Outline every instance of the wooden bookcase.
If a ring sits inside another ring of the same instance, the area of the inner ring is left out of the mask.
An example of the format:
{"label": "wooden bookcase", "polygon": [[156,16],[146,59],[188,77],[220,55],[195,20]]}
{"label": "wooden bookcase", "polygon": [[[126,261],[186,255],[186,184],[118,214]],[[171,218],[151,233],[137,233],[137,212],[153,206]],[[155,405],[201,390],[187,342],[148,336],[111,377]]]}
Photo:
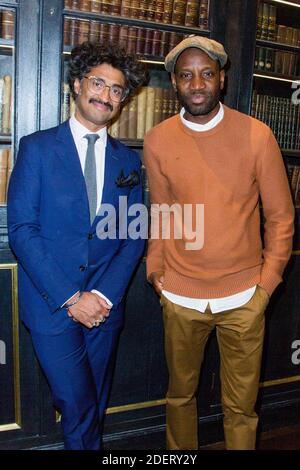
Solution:
{"label": "wooden bookcase", "polygon": [[[266,96],[291,97],[291,82],[271,80],[272,73],[264,71],[265,78],[254,68],[256,46],[298,54],[299,46],[279,45],[269,38],[256,38],[258,4],[257,0],[209,0],[209,18],[201,17],[201,30],[197,20],[193,23],[188,15],[182,13],[187,1],[176,1],[180,20],[171,10],[168,22],[161,7],[173,2],[156,2],[157,9],[146,8],[155,2],[145,1],[127,1],[46,0],[0,0],[0,11],[12,11],[14,17],[14,34],[12,39],[0,39],[0,78],[10,73],[12,80],[11,132],[0,136],[0,151],[10,149],[16,156],[19,138],[34,131],[54,126],[69,116],[72,106],[66,81],[68,62],[72,46],[86,39],[123,41],[126,46],[148,64],[149,78],[142,93],[124,114],[122,123],[124,134],[120,133],[120,123],[111,127],[110,132],[138,151],[142,158],[144,130],[177,111],[178,106],[170,91],[170,80],[162,64],[168,47],[187,34],[200,34],[223,42],[231,59],[224,102],[230,106],[250,114],[255,105],[252,101],[253,90]],[[117,449],[122,437],[135,436],[137,443],[140,436],[151,434],[156,447],[163,445],[165,417],[164,399],[167,383],[167,373],[163,349],[163,329],[159,301],[146,280],[144,259],[136,271],[129,289],[126,310],[126,325],[121,337],[112,391],[104,431],[105,442]],[[0,294],[0,341],[4,342],[12,369],[6,370],[7,384],[0,392],[0,449],[25,448],[59,443],[61,439],[59,417],[53,408],[48,387],[34,358],[28,333],[17,320],[18,301],[17,294],[17,264],[8,246],[5,199],[0,208]],[[263,427],[280,426],[289,416],[291,421],[296,420],[295,410],[300,408],[300,365],[292,363],[293,345],[300,336],[298,316],[299,296],[299,257],[293,256],[286,273],[285,280],[272,298],[267,314],[267,334],[259,406]],[[218,349],[215,336],[211,337],[202,371],[199,401],[199,414],[201,422],[201,444],[222,439]],[[300,8],[277,4],[278,17],[286,26],[295,27]],[[288,165],[296,165],[300,151],[292,148],[283,150]],[[154,112],[141,123],[145,102],[151,104]],[[145,202],[148,200],[145,174]],[[265,0],[265,3],[274,5],[279,2]],[[189,2],[196,8],[201,1]],[[297,18],[293,24],[289,22],[291,16]],[[13,395],[10,380],[13,375]],[[127,6],[127,12],[118,8]]]}

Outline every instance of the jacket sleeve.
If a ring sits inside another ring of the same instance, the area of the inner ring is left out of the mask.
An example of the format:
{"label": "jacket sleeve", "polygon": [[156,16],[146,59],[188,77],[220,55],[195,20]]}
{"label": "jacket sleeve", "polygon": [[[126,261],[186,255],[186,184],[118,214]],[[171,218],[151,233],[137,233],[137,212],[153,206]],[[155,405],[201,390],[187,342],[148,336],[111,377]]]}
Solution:
{"label": "jacket sleeve", "polygon": [[[141,166],[139,157],[134,152],[133,157],[136,158],[137,163],[134,169],[139,172],[139,183],[131,189],[127,202],[128,210],[128,217],[127,224],[129,235],[122,243],[118,251],[111,261],[104,274],[98,279],[93,279],[93,282],[87,286],[87,290],[97,290],[111,301],[115,308],[120,303],[125,293],[134,270],[144,251],[145,239],[147,236],[147,227],[148,223],[147,216],[147,211],[143,204],[142,191]],[[140,227],[138,231],[142,235],[135,238],[130,235],[130,227],[138,217],[140,223]],[[136,208],[137,211],[142,210],[142,214],[131,215],[131,209],[134,213]]]}
{"label": "jacket sleeve", "polygon": [[42,297],[49,305],[52,312],[58,310],[60,306],[78,290],[78,286],[69,280],[50,252],[46,250],[40,232],[40,202],[42,190],[42,176],[40,151],[32,137],[25,137],[20,140],[18,156],[9,184],[7,209],[8,217],[8,232],[10,245],[18,260]]}
{"label": "jacket sleeve", "polygon": [[283,161],[279,147],[271,130],[270,129],[268,139],[264,152],[259,159],[257,174],[260,193],[265,221],[264,226],[264,243],[263,256],[264,260],[261,273],[260,285],[271,295],[275,288],[282,280],[282,274],[291,254],[294,229],[294,208],[287,177]]}

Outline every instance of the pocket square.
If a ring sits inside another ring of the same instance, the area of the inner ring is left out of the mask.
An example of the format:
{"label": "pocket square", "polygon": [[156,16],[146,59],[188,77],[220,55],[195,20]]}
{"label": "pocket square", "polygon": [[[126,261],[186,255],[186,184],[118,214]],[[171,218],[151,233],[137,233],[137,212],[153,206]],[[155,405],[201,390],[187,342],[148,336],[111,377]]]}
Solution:
{"label": "pocket square", "polygon": [[118,188],[119,187],[125,187],[127,186],[132,187],[139,184],[140,182],[140,178],[138,172],[134,170],[127,176],[124,175],[124,171],[122,170],[118,178],[117,178],[115,182]]}

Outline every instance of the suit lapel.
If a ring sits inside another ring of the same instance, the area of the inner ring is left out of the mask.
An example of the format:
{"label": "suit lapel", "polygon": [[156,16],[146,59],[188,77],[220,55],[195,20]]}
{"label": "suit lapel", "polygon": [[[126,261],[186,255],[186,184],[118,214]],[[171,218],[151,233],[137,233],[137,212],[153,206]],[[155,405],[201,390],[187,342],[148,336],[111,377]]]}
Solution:
{"label": "suit lapel", "polygon": [[113,139],[108,135],[107,138],[107,142],[105,158],[105,164],[104,183],[101,203],[107,203],[112,202],[113,196],[116,190],[116,186],[115,181],[120,171],[120,155],[118,147],[115,144]]}
{"label": "suit lapel", "polygon": [[66,184],[72,185],[74,180],[75,184],[76,193],[84,199],[86,210],[88,214],[89,212],[88,199],[87,195],[86,186],[81,166],[79,157],[75,143],[73,138],[68,120],[61,124],[58,128],[55,145],[55,151],[57,155],[60,159],[68,175],[68,179],[66,180]]}

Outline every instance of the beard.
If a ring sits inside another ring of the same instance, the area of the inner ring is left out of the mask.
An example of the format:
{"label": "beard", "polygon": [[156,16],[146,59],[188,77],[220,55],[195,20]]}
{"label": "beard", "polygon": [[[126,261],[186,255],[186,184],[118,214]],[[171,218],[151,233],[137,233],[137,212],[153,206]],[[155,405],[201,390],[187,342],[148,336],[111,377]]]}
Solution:
{"label": "beard", "polygon": [[[186,112],[193,116],[204,116],[210,113],[215,109],[218,104],[220,100],[221,94],[221,90],[219,90],[214,93],[209,92],[199,93],[195,93],[187,95],[184,95],[177,91],[179,101],[184,108]],[[205,102],[199,104],[190,102],[190,97],[195,95],[205,96],[206,99]]]}

